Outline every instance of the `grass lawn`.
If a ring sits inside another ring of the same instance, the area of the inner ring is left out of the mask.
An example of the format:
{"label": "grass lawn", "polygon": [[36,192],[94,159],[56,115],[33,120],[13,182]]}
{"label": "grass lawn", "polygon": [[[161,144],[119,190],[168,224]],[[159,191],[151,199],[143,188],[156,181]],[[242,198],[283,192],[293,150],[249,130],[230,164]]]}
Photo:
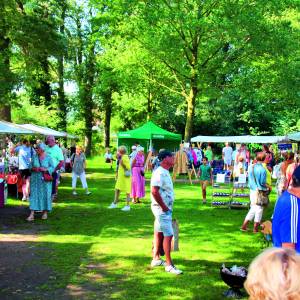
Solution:
{"label": "grass lawn", "polygon": [[[119,209],[110,210],[106,208],[112,201],[114,193],[114,172],[109,169],[109,165],[102,163],[103,158],[96,157],[88,161],[87,179],[92,195],[85,196],[81,188],[77,197],[71,195],[71,174],[64,175],[59,190],[59,199],[45,224],[41,219],[34,222],[47,225],[40,233],[38,239],[44,263],[52,268],[56,272],[42,288],[65,288],[83,293],[78,299],[217,299],[224,299],[222,294],[227,288],[220,278],[219,269],[222,263],[230,266],[234,264],[248,266],[251,261],[261,250],[262,234],[242,233],[239,229],[247,210],[231,210],[223,208],[215,208],[200,203],[200,186],[187,183],[175,183],[175,194],[174,217],[179,220],[180,228],[179,252],[173,252],[173,258],[176,266],[185,272],[181,277],[166,273],[162,268],[151,269],[149,265],[151,260],[151,248],[153,232],[153,218],[150,208],[149,181],[147,185],[147,194],[142,204],[132,205],[131,212],[123,212]],[[271,206],[265,213],[265,218],[270,217],[275,197],[273,192]],[[20,201],[8,200],[13,205],[20,205]],[[121,207],[124,203],[125,195],[123,195]],[[209,199],[212,191],[209,187]]]}

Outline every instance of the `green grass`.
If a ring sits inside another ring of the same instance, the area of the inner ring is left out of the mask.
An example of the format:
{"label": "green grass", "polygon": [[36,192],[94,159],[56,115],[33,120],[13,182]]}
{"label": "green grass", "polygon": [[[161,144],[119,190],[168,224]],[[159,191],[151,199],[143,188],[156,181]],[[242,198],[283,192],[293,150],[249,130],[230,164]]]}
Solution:
{"label": "green grass", "polygon": [[[62,180],[59,190],[59,199],[50,215],[45,228],[40,232],[39,241],[40,251],[44,259],[44,263],[52,268],[56,273],[40,289],[63,288],[69,285],[82,288],[86,299],[223,299],[222,294],[227,288],[220,278],[219,269],[222,263],[230,266],[234,264],[248,266],[251,261],[261,250],[261,235],[240,232],[239,228],[246,214],[247,210],[232,210],[211,207],[208,203],[205,207],[200,202],[200,186],[187,183],[175,183],[175,195],[174,216],[180,222],[180,251],[172,253],[176,266],[185,272],[182,276],[175,276],[167,273],[161,268],[151,269],[149,265],[151,260],[151,249],[153,233],[153,218],[150,208],[149,181],[147,185],[147,195],[142,205],[133,205],[131,212],[123,212],[118,209],[112,210],[107,209],[114,196],[114,172],[102,162],[102,158],[96,157],[88,162],[87,180],[92,194],[86,197],[81,188],[77,197],[71,195],[71,178],[69,173]],[[268,218],[272,212],[271,207],[264,213]],[[20,201],[9,201],[14,205],[20,205]],[[208,200],[212,192],[209,187]],[[121,200],[124,202],[125,194]]]}

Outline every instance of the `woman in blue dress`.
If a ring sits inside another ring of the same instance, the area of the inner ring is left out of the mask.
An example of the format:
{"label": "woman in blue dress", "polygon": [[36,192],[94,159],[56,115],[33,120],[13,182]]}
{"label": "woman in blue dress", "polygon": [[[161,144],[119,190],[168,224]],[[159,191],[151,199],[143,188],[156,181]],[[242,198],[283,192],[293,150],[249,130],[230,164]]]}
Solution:
{"label": "woman in blue dress", "polygon": [[34,221],[34,211],[43,211],[42,218],[44,221],[48,216],[48,212],[52,210],[52,200],[51,196],[52,188],[52,181],[45,181],[43,175],[44,172],[48,172],[50,175],[54,170],[54,165],[51,157],[45,153],[46,145],[42,143],[37,145],[36,153],[33,157],[32,161],[32,165],[30,181],[30,208],[31,212],[26,221]]}

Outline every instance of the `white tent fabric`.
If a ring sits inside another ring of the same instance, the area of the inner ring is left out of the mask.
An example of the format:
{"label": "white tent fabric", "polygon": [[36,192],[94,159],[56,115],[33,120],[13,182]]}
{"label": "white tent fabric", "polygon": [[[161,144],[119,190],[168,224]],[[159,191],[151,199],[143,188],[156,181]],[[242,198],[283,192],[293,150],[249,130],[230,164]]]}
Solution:
{"label": "white tent fabric", "polygon": [[0,124],[0,134],[22,134],[26,135],[27,134],[34,134],[35,132],[29,129],[24,128],[18,125],[6,121],[2,121],[1,119]]}
{"label": "white tent fabric", "polygon": [[73,139],[77,138],[76,137],[65,132],[60,132],[47,127],[44,127],[32,124],[21,124],[23,125],[18,125],[25,129],[27,129],[39,134],[47,136],[50,135],[52,135],[56,137],[65,137]]}
{"label": "white tent fabric", "polygon": [[295,132],[297,133],[288,134],[288,138],[293,141],[297,141],[300,142],[300,132]]}
{"label": "white tent fabric", "polygon": [[264,144],[264,143],[268,144],[286,142],[289,140],[286,136],[254,136],[247,135],[243,136],[198,136],[191,138],[191,142],[201,142],[222,143],[229,142],[234,143],[255,143]]}

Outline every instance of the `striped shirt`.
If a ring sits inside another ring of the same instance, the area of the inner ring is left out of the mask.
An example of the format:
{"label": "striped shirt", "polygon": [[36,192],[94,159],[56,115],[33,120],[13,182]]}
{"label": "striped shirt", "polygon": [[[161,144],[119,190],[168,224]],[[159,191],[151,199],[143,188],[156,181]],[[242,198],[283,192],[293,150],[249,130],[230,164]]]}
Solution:
{"label": "striped shirt", "polygon": [[273,244],[276,247],[281,247],[283,243],[294,243],[296,251],[300,254],[300,232],[299,213],[300,199],[286,191],[282,195],[277,201],[274,211],[272,226]]}

